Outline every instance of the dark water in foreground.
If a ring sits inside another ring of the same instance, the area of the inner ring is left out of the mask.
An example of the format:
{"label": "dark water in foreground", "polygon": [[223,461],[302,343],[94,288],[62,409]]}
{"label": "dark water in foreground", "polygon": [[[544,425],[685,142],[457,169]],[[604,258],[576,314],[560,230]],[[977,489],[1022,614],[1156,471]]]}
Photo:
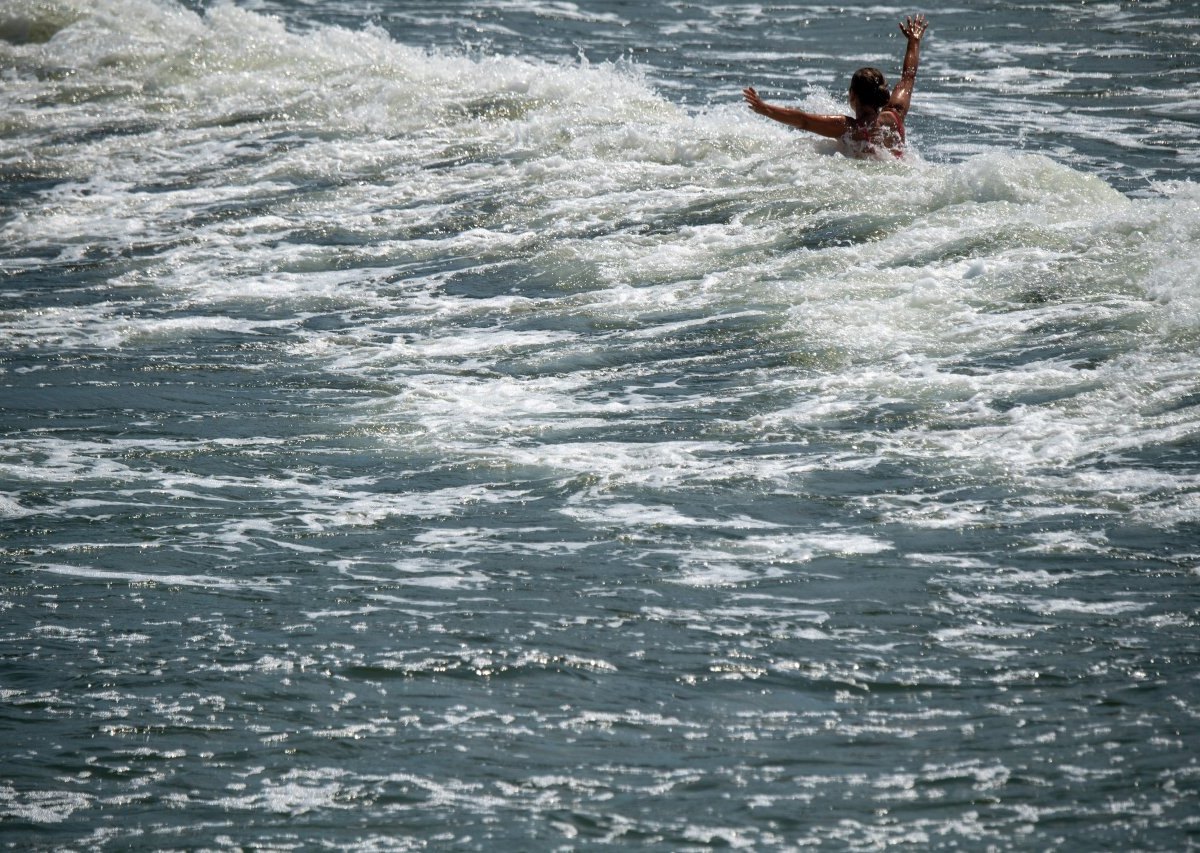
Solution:
{"label": "dark water in foreground", "polygon": [[909,133],[918,154],[909,164],[848,162],[736,105],[746,82],[777,100],[836,111],[847,74],[868,61],[893,73],[901,55],[891,9],[797,5],[349,2],[209,4],[11,1],[0,6],[0,567],[0,844],[19,849],[772,849],[1183,850],[1198,846],[1200,411],[1200,191],[1195,182],[1200,11],[1188,3],[992,4],[934,13]]}

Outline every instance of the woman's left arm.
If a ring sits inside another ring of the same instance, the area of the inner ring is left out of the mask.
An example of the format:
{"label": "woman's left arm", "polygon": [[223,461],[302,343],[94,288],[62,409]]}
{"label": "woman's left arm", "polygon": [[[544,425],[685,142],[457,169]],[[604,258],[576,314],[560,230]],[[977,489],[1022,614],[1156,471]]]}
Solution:
{"label": "woman's left arm", "polygon": [[744,97],[752,111],[783,124],[830,138],[841,138],[849,128],[846,116],[814,114],[795,109],[776,106],[763,101],[753,87],[747,87],[743,92]]}

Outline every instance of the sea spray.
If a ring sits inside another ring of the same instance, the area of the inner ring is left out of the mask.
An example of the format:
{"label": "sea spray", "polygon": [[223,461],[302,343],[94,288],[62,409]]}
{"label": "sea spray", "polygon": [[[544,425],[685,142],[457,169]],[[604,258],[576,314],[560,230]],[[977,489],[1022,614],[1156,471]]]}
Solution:
{"label": "sea spray", "polygon": [[[936,18],[909,128],[914,156],[894,164],[849,162],[815,141],[760,121],[737,102],[739,86],[755,81],[784,100],[835,109],[854,64],[896,62],[893,27],[866,9],[526,4],[17,2],[0,8],[0,330],[0,543],[5,568],[2,697],[9,725],[0,807],[12,843],[59,846],[296,846],[498,849],[590,845],[915,848],[1013,845],[1089,849],[1185,846],[1197,778],[1185,744],[1195,741],[1196,365],[1193,259],[1200,244],[1190,136],[1166,118],[1152,132],[1178,156],[1139,142],[1130,118],[1179,98],[1160,71],[1176,57],[1177,15],[1158,5],[942,11]],[[1130,88],[1097,95],[1096,62],[1116,62]]]}

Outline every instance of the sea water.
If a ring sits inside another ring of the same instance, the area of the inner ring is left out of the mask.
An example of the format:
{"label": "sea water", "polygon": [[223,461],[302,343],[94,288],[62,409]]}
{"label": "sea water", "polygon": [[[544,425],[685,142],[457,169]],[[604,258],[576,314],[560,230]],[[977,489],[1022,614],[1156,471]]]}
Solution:
{"label": "sea water", "polygon": [[708,849],[1189,850],[1200,844],[1200,142],[1200,8],[1191,2],[986,2],[929,10],[905,161],[855,162],[740,105],[745,84],[777,103],[840,113],[850,72],[871,63],[894,79],[903,50],[898,6],[787,3],[388,0],[5,0],[0,6],[0,845],[23,849],[703,850]]}

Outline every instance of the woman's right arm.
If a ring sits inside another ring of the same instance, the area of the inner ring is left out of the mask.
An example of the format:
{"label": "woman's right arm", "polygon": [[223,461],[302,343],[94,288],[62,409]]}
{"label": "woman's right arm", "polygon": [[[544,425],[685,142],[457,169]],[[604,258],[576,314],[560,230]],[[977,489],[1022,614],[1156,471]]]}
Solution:
{"label": "woman's right arm", "polygon": [[841,138],[848,128],[848,121],[845,116],[812,114],[800,110],[772,105],[762,100],[754,88],[748,86],[742,93],[751,110],[759,114],[792,127],[811,132],[830,138]]}
{"label": "woman's right arm", "polygon": [[924,15],[920,14],[907,18],[898,26],[907,38],[907,44],[900,81],[893,90],[888,106],[905,115],[909,109],[919,62],[920,42],[927,28],[927,21]]}

